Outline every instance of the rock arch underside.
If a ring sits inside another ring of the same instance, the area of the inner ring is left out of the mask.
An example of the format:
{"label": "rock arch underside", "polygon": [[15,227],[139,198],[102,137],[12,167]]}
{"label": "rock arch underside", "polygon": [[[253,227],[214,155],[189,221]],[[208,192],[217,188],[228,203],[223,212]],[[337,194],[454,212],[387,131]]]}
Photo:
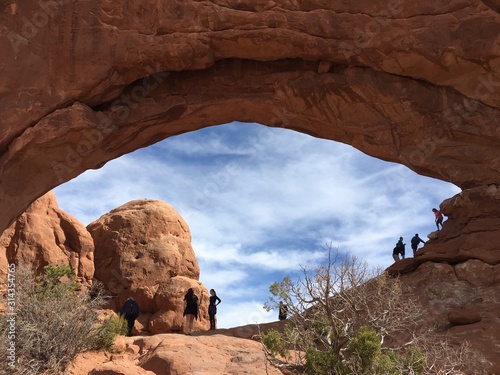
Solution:
{"label": "rock arch underside", "polygon": [[418,173],[457,184],[463,192],[440,205],[448,219],[438,239],[432,240],[415,260],[400,263],[393,272],[408,272],[427,261],[442,262],[452,265],[477,260],[493,268],[487,281],[498,288],[498,270],[493,269],[500,261],[500,189],[500,2],[496,0],[413,1],[257,0],[170,1],[50,0],[3,0],[0,4],[0,109],[0,231],[4,230],[38,197],[89,169],[98,168],[114,158],[178,134],[233,121],[254,122],[273,127],[281,127],[349,144],[373,157],[402,164]]}

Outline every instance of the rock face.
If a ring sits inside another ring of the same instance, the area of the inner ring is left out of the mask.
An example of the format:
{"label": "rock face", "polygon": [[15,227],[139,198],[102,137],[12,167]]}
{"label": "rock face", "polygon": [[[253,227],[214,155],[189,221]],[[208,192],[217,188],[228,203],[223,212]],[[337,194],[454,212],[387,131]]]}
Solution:
{"label": "rock face", "polygon": [[170,334],[161,334],[150,337],[118,338],[114,346],[122,353],[110,359],[97,355],[93,361],[88,354],[82,355],[74,361],[72,366],[66,374],[71,375],[94,375],[179,374],[231,374],[235,375],[256,374],[283,375],[281,371],[268,363],[261,344],[255,341],[239,339],[222,335],[206,336],[201,335],[189,336]]}
{"label": "rock face", "polygon": [[164,202],[153,200],[137,200],[125,204],[111,211],[92,223],[87,228],[95,242],[95,278],[103,282],[104,286],[116,296],[116,307],[119,308],[128,297],[132,296],[139,304],[142,313],[150,313],[147,319],[139,319],[139,323],[153,333],[182,331],[184,298],[187,288],[193,288],[200,301],[200,319],[194,326],[199,329],[208,329],[208,294],[206,288],[198,281],[200,270],[191,243],[191,235],[188,226],[174,208]]}
{"label": "rock face", "polygon": [[[441,210],[448,218],[444,223],[442,230],[432,233],[424,247],[419,249],[415,258],[407,258],[392,265],[388,270],[390,274],[401,274],[413,271],[421,264],[428,261],[456,263],[465,261],[469,259],[478,259],[490,265],[496,265],[500,263],[500,248],[499,244],[500,236],[498,219],[500,215],[500,185],[490,185],[466,190],[449,199],[445,200],[440,206]],[[498,283],[500,279],[492,273],[488,273],[492,283]]]}
{"label": "rock face", "polygon": [[445,337],[452,343],[463,343],[467,341],[473,350],[477,351],[483,355],[487,362],[479,369],[469,369],[471,374],[475,370],[482,370],[489,374],[498,374],[500,370],[500,325],[498,321],[500,314],[500,302],[498,298],[500,291],[500,282],[499,278],[500,264],[490,265],[480,260],[472,259],[452,265],[447,263],[426,262],[422,264],[414,271],[401,276],[403,281],[414,288],[414,294],[419,300],[425,313],[426,323],[430,328],[437,329],[438,335]]}
{"label": "rock face", "polygon": [[43,272],[43,267],[49,264],[56,265],[67,264],[73,268],[79,281],[84,284],[90,284],[94,275],[93,252],[94,248],[92,238],[83,225],[75,218],[59,209],[55,196],[51,191],[37,200],[0,236],[0,290],[2,290],[7,279],[7,266],[11,263],[35,266],[38,273]]}
{"label": "rock face", "polygon": [[429,325],[436,325],[451,338],[461,342],[467,340],[472,344],[472,348],[482,353],[493,365],[488,372],[495,375],[500,369],[500,327],[498,320],[500,313],[500,302],[498,298],[500,291],[500,253],[498,229],[498,217],[500,217],[500,189],[496,184],[464,191],[445,201],[440,205],[442,212],[449,218],[444,223],[442,230],[432,233],[429,240],[417,253],[416,258],[410,258],[394,263],[387,271],[394,275],[402,275],[402,280],[413,287],[425,310]]}
{"label": "rock face", "polygon": [[37,198],[55,186],[119,156],[176,134],[237,120],[293,129],[315,136],[347,143],[374,157],[404,164],[418,173],[452,182],[465,189],[500,183],[500,135],[497,124],[500,117],[500,69],[499,48],[500,16],[494,1],[462,0],[451,2],[420,1],[392,3],[386,1],[330,2],[315,0],[305,2],[240,0],[186,1],[166,4],[122,1],[34,2],[26,0],[6,0],[0,4],[0,43],[2,80],[0,84],[1,129],[0,138],[0,227],[2,231]]}

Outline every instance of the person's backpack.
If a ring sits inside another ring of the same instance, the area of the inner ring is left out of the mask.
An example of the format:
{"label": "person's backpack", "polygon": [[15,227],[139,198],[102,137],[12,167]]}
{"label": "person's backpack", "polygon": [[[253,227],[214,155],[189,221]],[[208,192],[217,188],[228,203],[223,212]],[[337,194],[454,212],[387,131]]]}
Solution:
{"label": "person's backpack", "polygon": [[127,301],[127,304],[124,313],[126,319],[135,318],[137,318],[139,315],[139,311],[138,304],[134,301]]}

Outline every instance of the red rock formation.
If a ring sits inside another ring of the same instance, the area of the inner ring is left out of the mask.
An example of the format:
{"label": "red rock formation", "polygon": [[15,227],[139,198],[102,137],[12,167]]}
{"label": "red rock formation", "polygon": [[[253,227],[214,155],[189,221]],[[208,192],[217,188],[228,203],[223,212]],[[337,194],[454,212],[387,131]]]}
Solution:
{"label": "red rock formation", "polygon": [[395,263],[387,270],[390,274],[401,275],[403,281],[413,287],[425,310],[429,326],[437,325],[451,338],[461,341],[467,340],[493,364],[489,372],[494,375],[500,366],[500,326],[497,321],[500,314],[500,302],[498,298],[500,290],[500,255],[498,225],[500,214],[500,190],[496,184],[467,190],[441,203],[441,211],[449,218],[444,223],[442,230],[432,233],[429,240],[417,253],[416,258],[409,258]]}
{"label": "red rock formation", "polygon": [[348,143],[370,155],[403,164],[424,175],[436,177],[466,188],[498,183],[500,170],[498,121],[500,112],[500,69],[497,37],[500,30],[500,17],[491,1],[467,0],[446,3],[431,1],[392,3],[386,1],[330,2],[315,0],[305,2],[240,0],[236,1],[187,1],[164,4],[85,1],[73,2],[10,0],[2,3],[0,43],[2,80],[0,86],[1,127],[0,140],[0,228],[4,229],[38,196],[90,168],[97,168],[109,160],[173,135],[235,120],[255,122],[297,130],[311,135]]}
{"label": "red rock formation", "polygon": [[92,355],[88,353],[82,355],[74,361],[71,367],[67,372],[68,375],[131,375],[162,374],[166,373],[179,374],[242,374],[260,374],[279,375],[283,373],[267,361],[262,345],[256,341],[238,339],[221,335],[209,336],[199,335],[189,336],[170,334],[162,334],[149,337],[118,338],[115,342],[115,347],[121,354],[108,358],[96,354]]}
{"label": "red rock formation", "polygon": [[[428,261],[456,263],[465,261],[469,259],[477,259],[490,265],[496,265],[500,263],[500,251],[499,242],[500,236],[498,222],[500,215],[500,188],[494,184],[466,190],[443,202],[440,207],[443,214],[449,218],[444,222],[443,229],[432,233],[424,247],[419,249],[415,258],[407,258],[394,264],[387,271],[392,274],[403,274],[413,271],[421,264]],[[498,283],[500,279],[489,273],[492,283]]]}
{"label": "red rock formation", "polygon": [[198,281],[200,270],[191,243],[191,235],[188,226],[174,208],[164,202],[153,200],[136,200],[125,204],[109,212],[86,227],[95,241],[95,278],[103,282],[104,286],[115,295],[118,309],[130,295],[137,300],[142,313],[153,313],[148,323],[142,322],[153,333],[182,332],[184,296],[188,288],[193,288],[200,301],[200,320],[195,323],[195,329],[208,329],[208,294],[206,288]]}
{"label": "red rock formation", "polygon": [[94,275],[93,252],[93,240],[83,225],[75,218],[59,209],[55,196],[50,192],[30,205],[27,211],[20,216],[0,237],[0,290],[2,290],[6,281],[7,267],[9,263],[22,264],[36,267],[38,273],[43,272],[43,267],[49,264],[56,265],[67,264],[73,268],[79,281],[84,284],[90,284]]}
{"label": "red rock formation", "polygon": [[500,283],[497,275],[500,270],[500,264],[492,266],[480,260],[471,259],[451,265],[446,262],[438,263],[429,261],[421,264],[415,271],[401,275],[402,281],[414,288],[414,294],[419,300],[425,313],[425,321],[429,328],[437,329],[437,337],[446,337],[451,343],[460,343],[469,342],[472,349],[482,354],[489,363],[484,365],[481,370],[485,371],[489,374],[497,374],[500,367],[500,326],[497,321],[500,314],[500,303],[498,296],[500,289]]}

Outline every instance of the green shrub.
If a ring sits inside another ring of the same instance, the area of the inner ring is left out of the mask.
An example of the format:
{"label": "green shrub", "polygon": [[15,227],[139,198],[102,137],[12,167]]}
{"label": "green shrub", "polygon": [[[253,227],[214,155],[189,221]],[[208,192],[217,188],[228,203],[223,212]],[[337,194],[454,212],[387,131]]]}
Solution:
{"label": "green shrub", "polygon": [[116,315],[112,315],[101,325],[97,331],[96,339],[95,344],[95,349],[99,349],[110,350],[113,348],[113,342],[116,336],[121,335],[126,335],[128,331],[127,322],[123,317]]}
{"label": "green shrub", "polygon": [[387,355],[390,361],[392,367],[391,368],[394,374],[409,375],[420,375],[425,373],[426,363],[425,357],[420,347],[415,346],[411,346],[404,354],[399,354],[392,352],[388,352]]}
{"label": "green shrub", "polygon": [[350,342],[347,350],[356,363],[360,366],[360,370],[364,372],[372,368],[375,361],[381,355],[381,348],[380,339],[375,330],[365,326],[362,326],[358,331],[354,337]]}
{"label": "green shrub", "polygon": [[265,333],[261,335],[262,342],[271,355],[275,357],[279,354],[283,357],[286,357],[287,351],[286,345],[284,341],[281,336],[280,332],[274,329],[270,329]]}
{"label": "green shrub", "polygon": [[415,347],[410,347],[406,352],[399,354],[392,351],[386,351],[381,347],[380,338],[374,329],[364,326],[358,330],[353,338],[347,345],[347,349],[343,355],[338,355],[332,349],[318,350],[317,346],[310,346],[306,352],[306,374],[311,375],[359,375],[363,374],[370,375],[420,375],[424,373],[425,364],[424,357],[420,349]]}
{"label": "green shrub", "polygon": [[342,366],[339,362],[334,352],[330,350],[321,351],[314,347],[309,347],[306,351],[305,358],[306,360],[305,373],[309,375],[334,375],[343,373],[342,370]]}
{"label": "green shrub", "polygon": [[[287,277],[280,282],[273,283],[269,288],[270,296],[263,307],[269,311],[277,308],[282,300],[292,313],[281,338],[290,350],[295,350],[300,357],[305,352],[305,358],[301,358],[294,366],[301,370],[305,359],[307,374],[364,375],[417,375],[427,373],[457,373],[467,367],[480,368],[484,360],[466,344],[459,347],[437,337],[432,331],[421,332],[420,323],[424,316],[424,312],[411,289],[400,278],[390,276],[382,270],[371,270],[367,263],[353,255],[342,253],[327,244],[328,261],[310,269],[302,267],[303,276],[294,281]],[[396,344],[395,339],[391,345],[402,347],[382,347],[385,338],[399,334],[409,338],[409,342]],[[280,341],[278,337],[273,337],[273,342],[276,347]]]}

